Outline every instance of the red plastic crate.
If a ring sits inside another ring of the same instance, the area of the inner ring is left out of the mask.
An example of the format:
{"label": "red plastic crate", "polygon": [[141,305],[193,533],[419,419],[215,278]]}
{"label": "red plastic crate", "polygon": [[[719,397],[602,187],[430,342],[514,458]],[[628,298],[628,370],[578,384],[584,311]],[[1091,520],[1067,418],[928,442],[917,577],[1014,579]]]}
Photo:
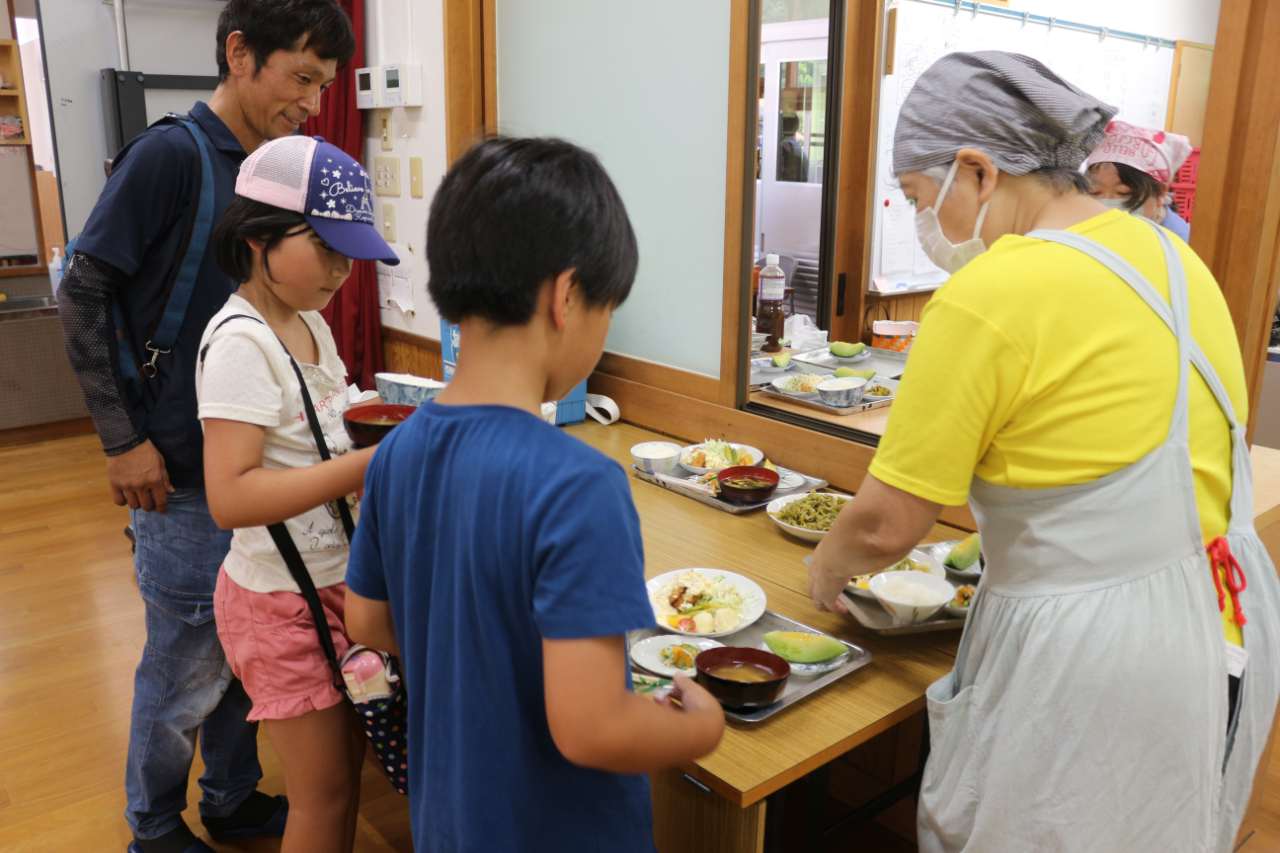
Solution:
{"label": "red plastic crate", "polygon": [[1193,186],[1197,183],[1198,169],[1198,164],[1200,157],[1201,149],[1197,147],[1192,149],[1192,152],[1188,158],[1175,174],[1173,184],[1184,184]]}
{"label": "red plastic crate", "polygon": [[1170,189],[1177,203],[1179,215],[1190,224],[1194,209],[1195,197],[1195,189],[1194,185],[1173,185]]}

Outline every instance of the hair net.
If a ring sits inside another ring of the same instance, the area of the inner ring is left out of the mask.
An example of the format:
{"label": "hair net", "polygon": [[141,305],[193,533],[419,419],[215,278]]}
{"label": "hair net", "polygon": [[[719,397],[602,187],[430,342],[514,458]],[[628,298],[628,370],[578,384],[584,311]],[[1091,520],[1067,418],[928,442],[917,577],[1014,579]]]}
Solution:
{"label": "hair net", "polygon": [[1032,57],[999,51],[947,54],[930,66],[916,81],[901,108],[894,139],[893,166],[897,174],[950,163],[961,148],[972,147],[985,152],[1002,171],[1018,176],[1046,167],[1077,168],[1104,137],[1107,124],[1118,111],[1065,81]]}

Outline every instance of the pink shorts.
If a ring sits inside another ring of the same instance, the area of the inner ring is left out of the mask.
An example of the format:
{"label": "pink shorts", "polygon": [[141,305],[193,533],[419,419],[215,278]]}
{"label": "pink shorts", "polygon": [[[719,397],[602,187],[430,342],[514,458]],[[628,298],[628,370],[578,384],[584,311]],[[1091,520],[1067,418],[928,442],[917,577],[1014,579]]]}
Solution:
{"label": "pink shorts", "polygon": [[[322,649],[309,608],[301,594],[285,591],[263,593],[246,590],[230,578],[223,567],[219,572],[214,599],[216,629],[233,672],[240,679],[254,704],[247,720],[288,719],[336,705],[346,698],[333,686],[333,675]],[[352,644],[344,630],[345,582],[318,590],[339,660]]]}

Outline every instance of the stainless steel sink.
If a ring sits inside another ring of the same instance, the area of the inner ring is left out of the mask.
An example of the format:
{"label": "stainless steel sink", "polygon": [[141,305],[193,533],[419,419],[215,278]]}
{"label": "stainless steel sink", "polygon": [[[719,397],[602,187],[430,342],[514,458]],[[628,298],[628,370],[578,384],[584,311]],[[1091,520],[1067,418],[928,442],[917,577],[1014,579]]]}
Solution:
{"label": "stainless steel sink", "polygon": [[58,316],[58,308],[56,298],[52,293],[47,295],[14,297],[0,302],[0,322],[9,321],[38,319]]}

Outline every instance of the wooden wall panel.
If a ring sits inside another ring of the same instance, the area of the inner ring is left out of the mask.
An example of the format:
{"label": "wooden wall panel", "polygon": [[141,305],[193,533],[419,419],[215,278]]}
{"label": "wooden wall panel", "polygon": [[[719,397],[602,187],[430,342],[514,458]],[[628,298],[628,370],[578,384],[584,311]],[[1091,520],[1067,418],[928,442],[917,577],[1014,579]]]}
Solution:
{"label": "wooden wall panel", "polygon": [[485,100],[485,53],[484,0],[444,0],[443,9],[445,84],[445,114],[448,162],[453,162],[483,135],[486,121]]}
{"label": "wooden wall panel", "polygon": [[861,341],[872,236],[872,201],[878,121],[878,104],[883,56],[883,0],[846,0],[846,37],[844,49],[838,189],[836,209],[837,234],[831,276],[833,296],[836,292],[841,273],[845,276],[845,310],[842,316],[832,315],[831,340]]}
{"label": "wooden wall panel", "polygon": [[1250,398],[1249,424],[1252,429],[1262,386],[1262,372],[1280,277],[1280,85],[1280,53],[1273,48],[1280,43],[1280,0],[1222,0],[1198,180],[1195,219],[1190,245],[1212,270],[1226,297],[1241,346]]}
{"label": "wooden wall panel", "polygon": [[384,358],[387,372],[406,373],[438,380],[443,380],[443,366],[440,342],[435,340],[383,326]]}
{"label": "wooden wall panel", "polygon": [[1195,148],[1202,145],[1206,118],[1214,50],[1213,46],[1178,40],[1173,66],[1166,130],[1187,136]]}

